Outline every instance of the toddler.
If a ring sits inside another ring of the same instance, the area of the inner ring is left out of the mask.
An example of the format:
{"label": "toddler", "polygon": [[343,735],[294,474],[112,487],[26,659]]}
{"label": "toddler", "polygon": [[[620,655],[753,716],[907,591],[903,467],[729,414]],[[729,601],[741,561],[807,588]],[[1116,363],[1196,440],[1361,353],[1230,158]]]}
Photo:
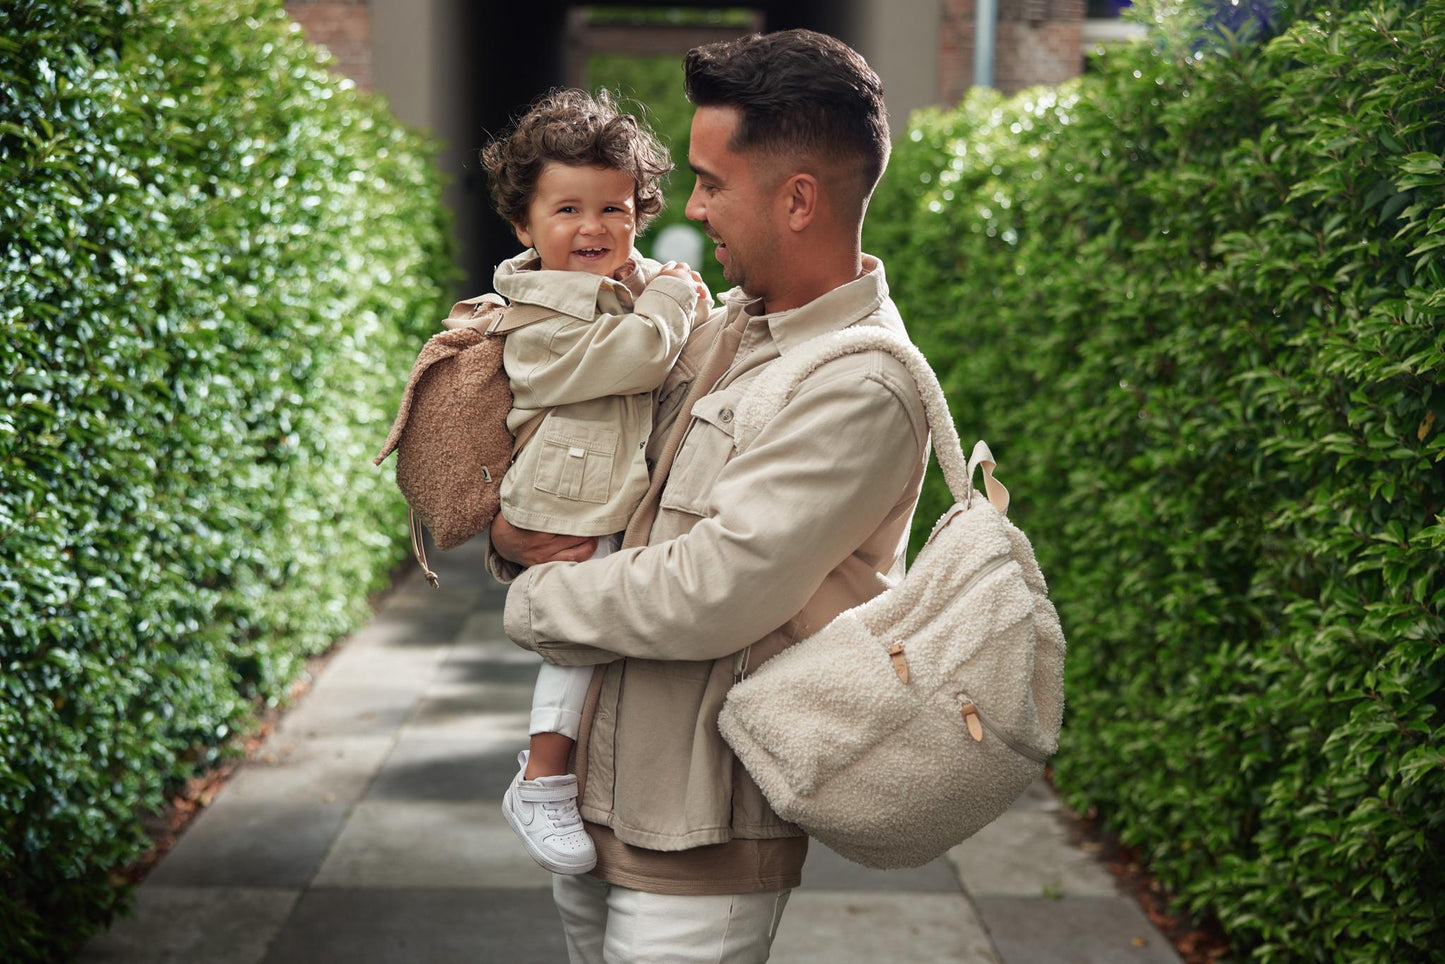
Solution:
{"label": "toddler", "polygon": [[[535,418],[543,420],[502,480],[500,512],[515,527],[560,534],[599,537],[594,559],[613,551],[649,483],[644,451],[653,421],[653,395],[680,353],[695,320],[704,320],[712,300],[699,275],[684,264],[652,262],[634,250],[635,237],[662,209],[660,180],[673,166],[656,137],[604,90],[596,96],[567,88],[545,96],[482,151],[494,206],[527,250],[497,267],[493,288],[511,302],[541,306],[558,314],[506,335],[503,360],[515,399],[507,427],[516,435]],[[542,664],[534,693],[529,749],[519,754],[519,771],[504,795],[503,813],[537,863],[559,874],[585,874],[597,860],[577,809],[577,779],[567,769],[592,668]]]}

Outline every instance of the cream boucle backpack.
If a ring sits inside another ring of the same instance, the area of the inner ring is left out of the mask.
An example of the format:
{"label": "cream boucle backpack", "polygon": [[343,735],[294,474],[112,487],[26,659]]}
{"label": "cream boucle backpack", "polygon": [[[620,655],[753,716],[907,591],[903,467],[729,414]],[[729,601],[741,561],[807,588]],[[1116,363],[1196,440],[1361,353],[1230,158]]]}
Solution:
{"label": "cream boucle backpack", "polygon": [[[878,868],[914,867],[935,858],[1000,815],[1041,773],[1057,745],[1063,706],[1064,637],[1028,539],[1007,520],[1008,492],[993,477],[994,460],[982,441],[965,461],[941,388],[922,354],[908,341],[879,327],[856,327],[817,339],[771,365],[737,411],[736,444],[743,449],[786,402],[798,382],[825,362],[854,351],[885,350],[905,362],[918,385],[933,436],[935,455],[957,503],[942,517],[905,577],[895,587],[839,616],[815,634],[791,646],[733,686],[720,713],[720,731],[779,815],[852,861]],[[987,495],[973,491],[973,473],[982,467]]]}

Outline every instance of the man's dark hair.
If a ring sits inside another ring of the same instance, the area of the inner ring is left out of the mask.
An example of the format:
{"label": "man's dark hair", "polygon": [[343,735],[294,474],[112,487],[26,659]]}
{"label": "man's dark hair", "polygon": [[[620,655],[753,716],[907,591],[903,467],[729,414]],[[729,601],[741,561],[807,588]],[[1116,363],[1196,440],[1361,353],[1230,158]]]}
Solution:
{"label": "man's dark hair", "polygon": [[576,88],[562,88],[549,91],[530,106],[527,112],[485,146],[480,157],[489,177],[490,194],[497,213],[510,224],[524,223],[543,168],[547,162],[615,169],[631,174],[635,182],[635,224],[640,234],[663,207],[661,179],[674,168],[666,150],[651,131],[633,116],[621,111],[611,93],[604,89],[595,96]]}
{"label": "man's dark hair", "polygon": [[685,88],[688,99],[699,107],[734,107],[742,116],[730,147],[741,152],[755,149],[779,156],[803,154],[817,159],[856,158],[861,201],[866,201],[881,174],[889,155],[890,143],[882,82],[858,52],[831,36],[804,29],[764,33],[692,48],[684,60]]}

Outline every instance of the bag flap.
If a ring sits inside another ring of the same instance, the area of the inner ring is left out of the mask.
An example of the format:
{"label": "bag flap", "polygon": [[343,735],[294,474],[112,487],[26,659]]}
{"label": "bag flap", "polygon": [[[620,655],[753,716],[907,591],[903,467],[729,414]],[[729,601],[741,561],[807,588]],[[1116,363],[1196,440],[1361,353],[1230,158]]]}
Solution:
{"label": "bag flap", "polygon": [[438,333],[430,338],[416,358],[401,398],[398,413],[380,452],[374,459],[374,464],[379,465],[397,448],[409,416],[415,391],[424,375],[434,365],[480,343],[487,336],[481,329],[466,326]]}

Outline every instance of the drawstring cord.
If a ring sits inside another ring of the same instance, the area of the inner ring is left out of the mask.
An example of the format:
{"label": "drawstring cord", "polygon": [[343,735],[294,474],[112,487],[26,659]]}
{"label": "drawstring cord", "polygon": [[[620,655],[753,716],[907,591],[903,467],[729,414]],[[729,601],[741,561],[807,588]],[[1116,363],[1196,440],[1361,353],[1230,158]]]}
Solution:
{"label": "drawstring cord", "polygon": [[424,540],[414,510],[409,512],[412,543],[415,558],[422,569],[427,580],[433,588],[439,588],[439,582],[437,574],[428,567],[424,547]]}

